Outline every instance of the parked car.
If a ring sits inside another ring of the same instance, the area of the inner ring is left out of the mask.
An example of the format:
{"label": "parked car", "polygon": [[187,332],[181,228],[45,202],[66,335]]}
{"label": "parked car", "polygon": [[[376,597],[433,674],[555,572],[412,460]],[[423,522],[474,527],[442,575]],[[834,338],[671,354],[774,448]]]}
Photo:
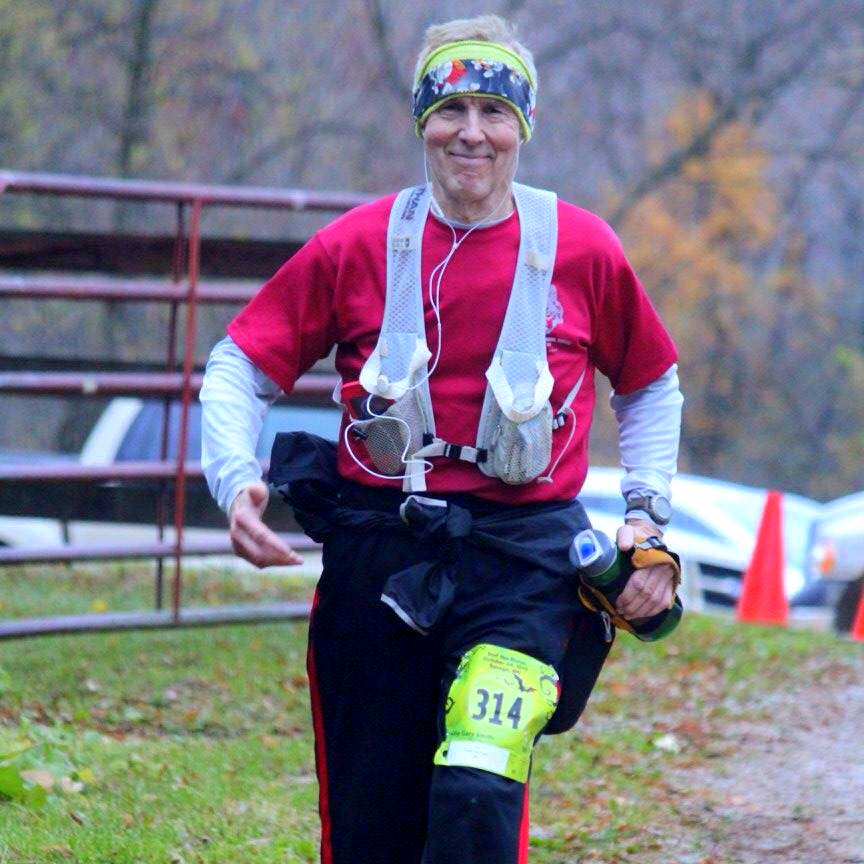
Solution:
{"label": "parked car", "polygon": [[[678,474],[672,482],[673,517],[665,536],[670,546],[681,556],[685,579],[700,587],[700,595],[691,597],[709,604],[728,606],[734,605],[740,595],[742,578],[753,552],[759,521],[764,505],[766,490],[689,474]],[[822,509],[817,501],[787,493],[783,498],[785,560],[784,583],[791,605],[800,605],[799,598],[806,599],[811,576],[808,564],[815,522]],[[622,474],[621,469],[591,467],[580,497],[594,525],[610,534],[622,523],[624,507],[619,485]]]}
{"label": "parked car", "polygon": [[845,632],[850,630],[864,589],[864,491],[831,501],[824,505],[821,517],[816,525],[811,562],[813,583],[821,589],[824,602],[834,609],[834,624],[837,631]]}
{"label": "parked car", "polygon": [[[89,434],[82,449],[80,460],[82,464],[102,465],[116,462],[159,459],[163,413],[162,400],[121,397],[111,401]],[[307,431],[331,440],[337,440],[342,412],[338,408],[285,402],[272,406],[266,415],[255,453],[261,459],[268,458],[276,433],[282,431]],[[201,461],[201,405],[197,401],[190,404],[188,433],[187,460]],[[178,402],[170,405],[167,459],[176,459],[178,445],[181,407]]]}
{"label": "parked car", "polygon": [[[111,401],[89,434],[82,449],[80,462],[87,465],[101,465],[131,461],[160,460],[164,404],[159,399],[117,398]],[[263,460],[268,459],[275,435],[279,432],[304,430],[332,440],[338,436],[341,414],[338,408],[287,402],[273,405],[266,415],[256,449],[256,455]],[[187,484],[186,524],[193,528],[225,528],[225,518],[212,499],[202,478]],[[126,522],[153,522],[153,492],[158,485],[153,481],[138,481],[122,485],[126,492],[120,514]],[[190,462],[199,462],[201,457],[201,404],[195,401],[189,408],[187,458]],[[178,448],[181,405],[175,402],[169,409],[167,460],[175,460]],[[297,531],[298,527],[287,507],[271,509],[268,521],[278,530]],[[87,525],[75,523],[72,535],[85,533],[92,536],[92,531]],[[171,505],[173,511],[173,487]]]}
{"label": "parked car", "polygon": [[[27,547],[55,547],[67,542],[75,544],[104,544],[154,541],[157,535],[155,526],[157,502],[164,487],[167,506],[165,539],[173,537],[173,481],[137,480],[120,482],[110,481],[94,484],[75,483],[52,486],[34,482],[18,482],[0,487],[0,545]],[[160,460],[163,400],[120,397],[110,401],[88,435],[79,456],[17,452],[0,453],[0,461],[7,463],[77,463],[95,467],[129,461]],[[338,434],[341,412],[336,408],[292,403],[276,404],[267,414],[257,448],[257,456],[267,459],[276,432],[304,429],[334,440]],[[194,540],[226,535],[226,520],[209,494],[203,479],[188,479],[186,494],[186,539]],[[190,406],[187,459],[193,462],[200,461],[201,407],[197,401]],[[170,406],[167,460],[176,459],[179,433],[180,403]],[[298,527],[287,507],[272,507],[267,520],[278,530],[297,531]]]}
{"label": "parked car", "polygon": [[[690,475],[678,475],[673,484],[673,519],[667,535],[670,545],[681,554],[687,583],[699,587],[700,595],[689,600],[732,606],[740,593],[741,578],[751,556],[765,494],[763,490]],[[10,501],[20,508],[15,513],[39,514],[44,519],[19,516],[0,517],[0,543],[54,546],[65,537],[76,543],[103,543],[115,540],[154,539],[154,517],[159,481],[143,481],[76,485],[50,497],[38,483],[30,496],[20,483]],[[163,403],[160,399],[114,398],[89,433],[78,461],[86,465],[108,465],[116,462],[160,459]],[[789,495],[784,496],[787,594],[793,599],[806,595],[809,553],[813,522],[821,506],[811,500]],[[338,436],[341,412],[336,406],[276,403],[266,415],[256,454],[266,460],[277,432],[303,429],[333,440]],[[621,469],[591,467],[581,496],[594,525],[612,536],[623,518],[623,502],[620,492]],[[202,479],[188,484],[186,513],[189,538],[198,537],[197,530],[225,532],[225,519],[211,498]],[[192,403],[189,415],[188,460],[200,460],[201,404]],[[177,403],[170,407],[167,459],[176,458],[180,409]],[[267,520],[278,530],[298,530],[288,508],[272,507]],[[172,508],[172,483],[167,483],[168,503]]]}
{"label": "parked car", "polygon": [[[0,515],[0,546],[44,546],[61,544],[64,540],[63,527],[57,520],[38,516]],[[16,465],[47,465],[64,464],[75,461],[74,455],[28,451],[0,450],[0,463]],[[13,488],[12,495],[17,497]]]}

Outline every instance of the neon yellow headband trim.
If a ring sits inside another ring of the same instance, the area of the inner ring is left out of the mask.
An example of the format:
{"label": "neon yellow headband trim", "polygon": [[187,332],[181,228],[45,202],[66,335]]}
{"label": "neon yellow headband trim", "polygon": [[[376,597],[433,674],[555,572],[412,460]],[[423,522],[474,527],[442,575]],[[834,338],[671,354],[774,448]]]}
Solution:
{"label": "neon yellow headband trim", "polygon": [[448,60],[472,58],[502,62],[514,69],[525,77],[534,89],[537,85],[524,61],[519,55],[502,44],[481,40],[463,40],[456,42],[448,43],[437,48],[428,56],[415,81],[415,88],[425,74],[432,68]]}

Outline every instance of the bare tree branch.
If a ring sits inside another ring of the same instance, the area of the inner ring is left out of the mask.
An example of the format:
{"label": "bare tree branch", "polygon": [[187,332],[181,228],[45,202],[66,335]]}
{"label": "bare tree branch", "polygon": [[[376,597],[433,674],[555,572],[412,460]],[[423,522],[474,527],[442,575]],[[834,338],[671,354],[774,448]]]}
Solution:
{"label": "bare tree branch", "polygon": [[517,15],[525,5],[525,0],[506,0],[501,10],[501,14],[506,18],[511,18]]}
{"label": "bare tree branch", "polygon": [[843,153],[839,145],[844,134],[856,117],[856,113],[864,101],[864,78],[860,83],[849,91],[825,131],[822,145],[803,151],[805,163],[796,180],[789,189],[785,211],[790,214],[797,213],[800,197],[816,166],[825,159]]}
{"label": "bare tree branch", "polygon": [[403,58],[397,56],[391,44],[390,38],[389,25],[380,0],[366,0],[372,31],[379,49],[384,56],[383,69],[385,78],[396,96],[407,103],[411,98],[411,90],[403,81],[397,73]]}
{"label": "bare tree branch", "polygon": [[620,24],[616,21],[609,22],[585,28],[579,28],[569,31],[550,45],[535,53],[534,58],[538,68],[561,59],[574,51],[606,38],[620,30]]}
{"label": "bare tree branch", "polygon": [[117,169],[120,176],[128,176],[131,169],[133,147],[146,141],[148,133],[148,123],[152,98],[148,91],[152,69],[152,24],[159,0],[137,0],[135,5],[133,54],[127,70],[127,87],[118,148]]}
{"label": "bare tree branch", "polygon": [[292,132],[280,136],[262,147],[235,167],[225,178],[226,183],[239,183],[247,180],[270,161],[282,155],[299,140],[307,142],[317,136],[337,136],[360,135],[364,131],[361,126],[344,121],[318,121],[301,126]]}
{"label": "bare tree branch", "polygon": [[[798,80],[805,71],[815,64],[819,57],[817,49],[819,39],[813,39],[799,54],[795,61],[766,81],[755,83],[738,95],[729,98],[719,104],[716,112],[709,123],[685,145],[674,150],[666,156],[664,160],[652,168],[626,192],[622,200],[608,217],[613,226],[619,226],[636,204],[672,177],[677,175],[689,159],[705,155],[710,149],[720,132],[732,122],[753,109],[762,115],[774,100],[791,84]],[[749,45],[744,52],[748,65],[752,60],[752,52]]]}

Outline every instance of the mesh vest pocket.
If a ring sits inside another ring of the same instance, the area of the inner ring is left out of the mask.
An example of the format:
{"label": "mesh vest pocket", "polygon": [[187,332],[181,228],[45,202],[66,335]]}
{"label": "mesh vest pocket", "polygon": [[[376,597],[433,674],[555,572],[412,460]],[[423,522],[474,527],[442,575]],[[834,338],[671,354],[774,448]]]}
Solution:
{"label": "mesh vest pocket", "polygon": [[424,426],[423,418],[416,391],[410,391],[390,406],[381,416],[373,416],[355,421],[354,428],[363,440],[369,457],[378,471],[389,476],[402,476],[407,468],[402,456],[406,459],[421,446]]}
{"label": "mesh vest pocket", "polygon": [[552,447],[552,408],[548,402],[534,417],[519,424],[507,418],[501,411],[498,405],[493,401],[492,433],[487,462],[480,465],[482,471],[488,475],[497,477],[507,484],[522,484],[537,478],[550,462]]}

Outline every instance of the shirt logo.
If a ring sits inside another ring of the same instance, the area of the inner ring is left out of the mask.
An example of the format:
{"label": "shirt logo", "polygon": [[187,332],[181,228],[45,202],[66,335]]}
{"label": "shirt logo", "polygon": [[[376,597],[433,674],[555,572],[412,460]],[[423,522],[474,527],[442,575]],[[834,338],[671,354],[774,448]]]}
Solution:
{"label": "shirt logo", "polygon": [[546,316],[546,334],[549,334],[564,321],[563,307],[558,298],[556,286],[551,281],[547,297]]}

